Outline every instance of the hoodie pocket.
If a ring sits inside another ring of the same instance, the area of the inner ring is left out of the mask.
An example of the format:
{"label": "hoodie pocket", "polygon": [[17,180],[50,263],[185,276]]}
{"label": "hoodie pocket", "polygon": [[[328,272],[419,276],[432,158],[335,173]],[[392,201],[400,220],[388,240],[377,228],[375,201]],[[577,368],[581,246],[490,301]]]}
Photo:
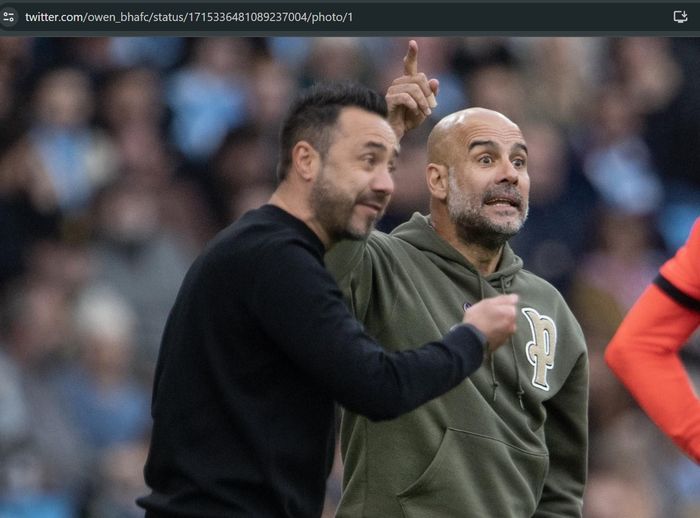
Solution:
{"label": "hoodie pocket", "polygon": [[448,427],[436,454],[424,472],[410,485],[397,495],[405,518],[460,518],[467,517],[490,518],[520,518],[530,516],[534,513],[542,491],[548,467],[548,457],[546,453],[529,451],[490,437]]}

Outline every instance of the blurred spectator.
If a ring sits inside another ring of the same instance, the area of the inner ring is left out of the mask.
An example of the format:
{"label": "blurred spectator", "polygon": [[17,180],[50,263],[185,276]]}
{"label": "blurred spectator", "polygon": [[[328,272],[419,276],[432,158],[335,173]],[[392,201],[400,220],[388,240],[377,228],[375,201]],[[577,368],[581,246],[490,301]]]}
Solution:
{"label": "blurred spectator", "polygon": [[294,98],[298,86],[295,77],[284,63],[265,58],[257,61],[253,67],[251,81],[251,101],[249,107],[251,122],[269,143],[269,148],[274,148],[277,144],[277,137],[280,125],[288,107],[290,99]]}
{"label": "blurred spectator", "polygon": [[56,286],[62,293],[71,298],[89,283],[90,279],[94,273],[94,264],[91,262],[87,248],[83,245],[59,240],[43,240],[36,243],[28,252],[27,264],[28,268],[28,277],[33,282]]}
{"label": "blurred spectator", "polygon": [[134,184],[135,189],[149,190],[158,197],[161,216],[160,224],[181,237],[183,242],[194,251],[199,250],[214,232],[213,211],[207,207],[203,195],[208,186],[207,179],[197,174],[180,174],[180,161],[171,144],[165,137],[165,126],[168,114],[164,104],[161,78],[153,71],[145,68],[133,68],[118,71],[107,80],[102,96],[101,115],[113,136],[120,159],[122,177]]}
{"label": "blurred spectator", "polygon": [[94,451],[96,455],[105,449],[115,445],[134,441],[145,436],[150,424],[149,407],[150,391],[146,384],[140,385],[134,381],[132,358],[134,345],[133,336],[136,317],[129,304],[108,287],[93,286],[81,294],[75,309],[75,337],[77,341],[77,360],[71,369],[65,371],[58,380],[64,408],[80,433],[85,447]]}
{"label": "blurred spectator", "polygon": [[216,207],[219,223],[224,226],[230,223],[246,209],[258,207],[257,202],[250,203],[250,195],[255,192],[261,193],[260,204],[266,203],[274,188],[277,155],[268,153],[269,147],[258,129],[250,124],[228,133],[214,157],[210,170],[213,174],[211,181],[211,198]]}
{"label": "blurred spectator", "polygon": [[244,123],[247,117],[248,89],[248,78],[252,55],[252,49],[248,39],[236,38],[206,38],[194,40],[191,51],[191,58],[185,67],[174,72],[169,81],[167,91],[167,101],[173,112],[172,135],[176,146],[188,159],[196,163],[206,160],[215,150],[222,140],[227,131]]}
{"label": "blurred spectator", "polygon": [[520,63],[506,42],[498,39],[490,40],[484,44],[475,43],[472,39],[467,39],[468,43],[456,57],[456,65],[461,69],[465,79],[465,84],[470,106],[477,106],[499,111],[514,121],[523,122],[526,114],[525,79],[519,69]]}
{"label": "blurred spectator", "polygon": [[522,57],[523,67],[529,71],[524,78],[529,115],[545,119],[565,128],[571,128],[579,124],[591,104],[591,92],[601,73],[596,67],[599,63],[600,39],[570,37],[554,38],[538,38],[515,39],[512,44],[516,47],[513,52]]}
{"label": "blurred spectator", "polygon": [[657,248],[654,233],[649,218],[602,207],[597,215],[599,233],[594,248],[580,259],[570,292],[572,307],[583,329],[588,344],[591,376],[596,382],[590,385],[590,430],[595,431],[608,425],[631,405],[630,398],[605,365],[603,358],[603,352],[625,314],[649,282],[654,278],[663,258],[663,252]]}
{"label": "blurred spectator", "polygon": [[164,101],[161,80],[158,74],[149,68],[134,68],[120,69],[106,78],[101,98],[100,113],[108,129],[117,136],[122,136],[131,131],[140,129],[154,131],[160,133],[165,121],[166,109]]}
{"label": "blurred spectator", "polygon": [[10,266],[10,274],[21,273],[25,257],[17,248],[28,248],[39,238],[56,237],[65,232],[72,232],[71,227],[81,220],[96,190],[114,175],[116,163],[115,149],[104,134],[89,125],[93,101],[91,87],[86,75],[74,69],[57,69],[42,76],[34,93],[32,108],[33,118],[28,132],[0,157],[0,209],[6,216],[3,232],[3,256],[8,263],[15,259],[15,267]]}
{"label": "blurred spectator", "polygon": [[93,108],[93,96],[88,77],[77,69],[58,69],[48,73],[40,79],[34,95],[33,113],[34,119],[27,135],[8,151],[0,164],[0,190],[6,194],[20,193],[29,199],[34,210],[41,213],[59,211],[69,217],[87,207],[96,189],[105,184],[115,173],[116,157],[112,145],[102,133],[90,127],[89,123]]}
{"label": "blurred spectator", "polygon": [[660,518],[663,507],[658,493],[659,488],[656,482],[655,461],[650,452],[658,445],[659,435],[644,414],[636,410],[622,413],[608,423],[606,429],[594,430],[591,435],[590,478],[584,500],[584,517],[603,518],[611,516]]}
{"label": "blurred spectator", "polygon": [[323,80],[328,81],[355,80],[367,84],[372,84],[373,71],[370,67],[370,63],[361,39],[349,37],[322,37],[312,39],[309,51],[306,58],[301,76],[303,85],[309,85],[314,82]]}
{"label": "blurred spectator", "polygon": [[584,172],[603,200],[611,206],[623,211],[639,214],[647,214],[657,211],[660,207],[663,195],[663,188],[657,173],[653,167],[649,150],[641,135],[643,121],[632,105],[626,104],[625,91],[611,84],[600,90],[595,111],[595,123],[591,129],[590,140],[584,161]]}
{"label": "blurred spectator", "polygon": [[700,159],[694,151],[696,142],[700,142],[700,91],[696,88],[694,79],[700,67],[700,46],[697,39],[682,39],[642,38],[631,41],[628,46],[637,47],[634,60],[627,65],[630,89],[634,88],[635,79],[643,74],[634,70],[642,68],[652,84],[663,83],[654,90],[648,114],[645,135],[656,168],[661,174],[665,189],[665,200],[660,214],[659,227],[669,249],[676,250],[683,244],[695,219],[700,211]]}
{"label": "blurred spectator", "polygon": [[190,251],[185,248],[182,241],[162,226],[160,216],[160,200],[155,192],[140,188],[135,184],[126,180],[112,185],[102,193],[97,205],[96,224],[96,239],[92,245],[92,255],[97,267],[95,280],[107,284],[123,296],[132,306],[137,318],[135,330],[136,355],[148,371],[153,368],[165,322],[179,286],[191,260]]}
{"label": "blurred spectator", "polygon": [[526,112],[525,93],[522,77],[515,67],[504,63],[492,63],[483,65],[471,72],[468,81],[468,88],[471,104],[475,106],[486,107],[500,112],[515,120],[524,120]]}
{"label": "blurred spectator", "polygon": [[598,233],[596,246],[580,260],[572,298],[575,303],[578,317],[589,341],[589,347],[597,347],[601,339],[606,345],[623,316],[639,296],[646,285],[654,278],[663,258],[663,252],[657,248],[649,218],[602,207],[597,215],[598,223],[597,227]]}
{"label": "blurred spectator", "polygon": [[3,428],[4,435],[0,438],[0,516],[52,518],[71,518],[76,516],[88,478],[87,465],[89,459],[82,446],[80,437],[63,411],[58,398],[57,380],[67,369],[67,344],[69,340],[68,299],[60,289],[49,284],[34,283],[16,286],[4,307],[2,334],[2,347],[6,354],[3,359],[5,364],[4,393],[13,406],[8,409],[11,424]]}
{"label": "blurred spectator", "polygon": [[666,107],[679,91],[683,80],[682,70],[673,54],[671,40],[667,38],[643,37],[614,38],[610,45],[610,78],[624,90],[625,103],[632,111],[640,115],[647,115],[658,111]]}

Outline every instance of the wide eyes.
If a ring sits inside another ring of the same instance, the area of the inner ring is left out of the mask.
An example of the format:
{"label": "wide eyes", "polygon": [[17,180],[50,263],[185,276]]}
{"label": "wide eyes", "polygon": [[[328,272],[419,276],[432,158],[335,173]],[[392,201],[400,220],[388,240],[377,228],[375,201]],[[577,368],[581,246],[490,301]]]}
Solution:
{"label": "wide eyes", "polygon": [[[477,158],[477,162],[482,165],[488,166],[494,164],[495,160],[493,156],[489,155],[482,155]],[[526,163],[525,158],[521,157],[516,157],[511,160],[512,165],[517,169],[521,169],[525,167]]]}
{"label": "wide eyes", "polygon": [[515,168],[519,169],[525,167],[526,163],[525,159],[521,158],[516,158],[512,160],[512,162]]}

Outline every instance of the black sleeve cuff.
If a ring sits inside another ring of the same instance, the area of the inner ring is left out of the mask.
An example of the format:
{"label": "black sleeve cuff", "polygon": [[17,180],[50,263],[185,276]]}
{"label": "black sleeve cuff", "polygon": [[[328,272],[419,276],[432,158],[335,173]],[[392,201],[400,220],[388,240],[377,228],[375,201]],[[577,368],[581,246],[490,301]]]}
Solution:
{"label": "black sleeve cuff", "polygon": [[688,309],[698,312],[700,312],[700,300],[693,298],[680,290],[660,274],[654,279],[654,284],[680,305]]}

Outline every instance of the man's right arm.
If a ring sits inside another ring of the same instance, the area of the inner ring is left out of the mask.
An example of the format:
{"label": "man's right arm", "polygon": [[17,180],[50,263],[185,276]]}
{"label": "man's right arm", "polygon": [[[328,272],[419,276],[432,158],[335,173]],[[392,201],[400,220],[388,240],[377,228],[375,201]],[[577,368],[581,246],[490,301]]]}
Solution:
{"label": "man's right arm", "polygon": [[700,219],[698,219],[685,246],[661,268],[660,274],[655,283],[649,286],[627,314],[606,350],[605,359],[609,366],[656,424],[682,449],[696,462],[700,462],[700,402],[678,352],[700,324]]}
{"label": "man's right arm", "polygon": [[[251,309],[263,323],[270,337],[294,363],[327,390],[334,399],[350,410],[376,420],[392,418],[411,410],[453,388],[481,365],[487,339],[472,325],[459,325],[440,340],[416,349],[398,352],[388,352],[364,331],[363,327],[350,313],[335,282],[322,264],[310,258],[308,251],[300,247],[289,247],[283,258],[277,249],[262,254],[256,259],[259,272],[269,272],[256,282]],[[489,337],[494,343],[511,330],[515,320],[514,304],[498,304],[492,301],[482,308],[481,319],[487,320],[497,331]]]}
{"label": "man's right arm", "polygon": [[700,323],[700,313],[683,307],[663,292],[655,285],[650,285],[628,313],[606,350],[605,361],[655,423],[682,449],[695,461],[700,463],[700,401],[695,392],[691,381],[678,353],[681,347]]}

